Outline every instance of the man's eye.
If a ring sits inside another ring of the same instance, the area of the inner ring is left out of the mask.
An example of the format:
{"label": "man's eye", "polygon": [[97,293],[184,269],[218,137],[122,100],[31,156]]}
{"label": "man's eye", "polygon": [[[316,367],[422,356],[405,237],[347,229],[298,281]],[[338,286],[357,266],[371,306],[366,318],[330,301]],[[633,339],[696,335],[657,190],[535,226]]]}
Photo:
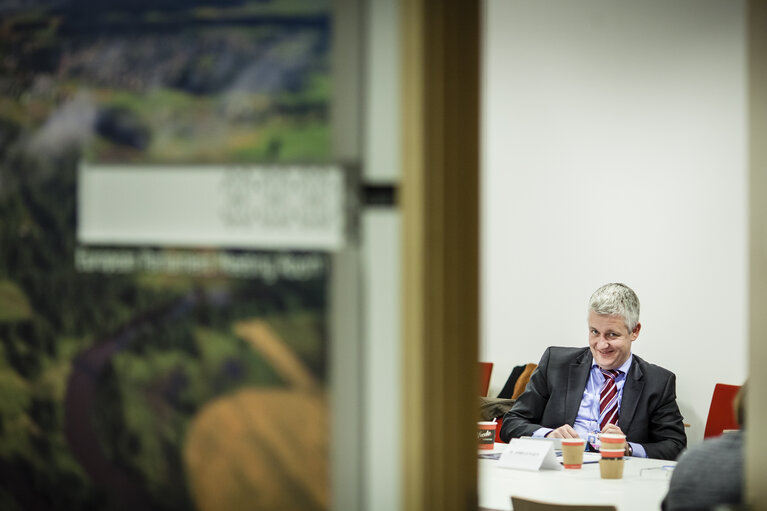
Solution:
{"label": "man's eye", "polygon": [[598,333],[595,329],[591,329],[590,332],[593,335],[598,335]]}

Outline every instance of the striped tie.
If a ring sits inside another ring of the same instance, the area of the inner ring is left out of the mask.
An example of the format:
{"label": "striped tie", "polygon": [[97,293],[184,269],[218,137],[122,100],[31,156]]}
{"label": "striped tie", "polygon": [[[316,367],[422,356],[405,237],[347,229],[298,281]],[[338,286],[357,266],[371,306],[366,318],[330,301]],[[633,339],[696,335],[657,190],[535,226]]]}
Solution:
{"label": "striped tie", "polygon": [[617,370],[606,370],[599,368],[606,379],[600,393],[600,415],[599,420],[601,432],[608,423],[616,424],[618,420],[618,391],[615,379],[621,372]]}

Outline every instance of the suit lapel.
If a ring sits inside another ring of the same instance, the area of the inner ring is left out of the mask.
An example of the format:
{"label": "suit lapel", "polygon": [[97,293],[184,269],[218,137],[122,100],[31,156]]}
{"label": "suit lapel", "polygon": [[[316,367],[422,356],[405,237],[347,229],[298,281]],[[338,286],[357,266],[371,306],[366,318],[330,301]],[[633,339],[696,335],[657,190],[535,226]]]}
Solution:
{"label": "suit lapel", "polygon": [[627,375],[623,390],[618,425],[624,433],[628,430],[636,411],[638,401],[644,386],[643,372],[640,365],[640,359],[634,354],[634,359]]}
{"label": "suit lapel", "polygon": [[592,363],[591,351],[587,348],[584,352],[576,358],[569,368],[568,382],[565,403],[565,424],[574,424],[582,398]]}

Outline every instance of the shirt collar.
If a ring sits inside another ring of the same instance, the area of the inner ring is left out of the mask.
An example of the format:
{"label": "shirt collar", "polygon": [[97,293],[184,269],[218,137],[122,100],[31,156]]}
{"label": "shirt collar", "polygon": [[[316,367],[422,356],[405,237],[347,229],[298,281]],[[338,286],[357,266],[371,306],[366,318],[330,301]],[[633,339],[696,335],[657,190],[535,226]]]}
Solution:
{"label": "shirt collar", "polygon": [[[621,373],[621,375],[626,375],[633,361],[633,354],[632,352],[627,360],[627,361],[618,368],[617,368]],[[592,361],[592,369],[596,368],[599,369],[596,363],[597,362]]]}

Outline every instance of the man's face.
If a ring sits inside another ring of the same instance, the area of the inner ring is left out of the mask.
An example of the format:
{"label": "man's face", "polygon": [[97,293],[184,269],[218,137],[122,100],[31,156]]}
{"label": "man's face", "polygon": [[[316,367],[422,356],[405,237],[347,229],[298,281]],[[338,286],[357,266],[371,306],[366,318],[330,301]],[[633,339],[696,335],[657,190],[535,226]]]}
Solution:
{"label": "man's face", "polygon": [[600,315],[590,310],[588,319],[589,331],[589,346],[595,362],[603,369],[617,369],[628,360],[631,352],[631,344],[638,336],[641,325],[638,322],[633,332],[629,332],[622,317],[618,316]]}

